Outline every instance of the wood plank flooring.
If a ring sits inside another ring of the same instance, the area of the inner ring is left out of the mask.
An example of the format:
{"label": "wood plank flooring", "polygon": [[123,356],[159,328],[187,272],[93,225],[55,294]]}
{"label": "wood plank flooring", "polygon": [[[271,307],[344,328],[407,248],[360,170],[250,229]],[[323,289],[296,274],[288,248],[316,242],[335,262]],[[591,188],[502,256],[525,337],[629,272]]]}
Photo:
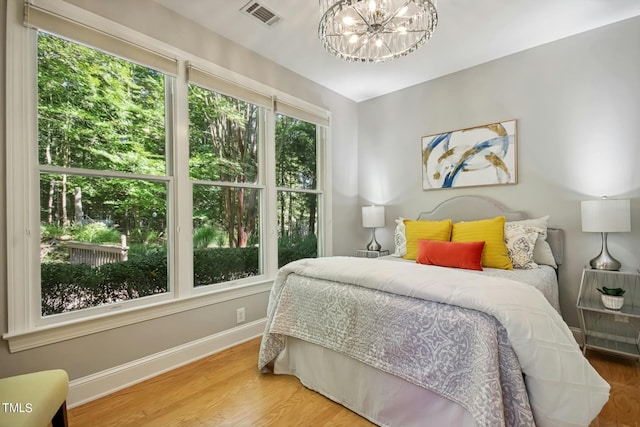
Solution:
{"label": "wood plank flooring", "polygon": [[595,351],[587,350],[587,357],[592,365],[611,386],[610,398],[596,419],[592,422],[591,427],[640,427],[640,361],[618,357]]}
{"label": "wood plank flooring", "polygon": [[[373,426],[368,421],[313,391],[304,388],[295,377],[282,375],[261,375],[257,369],[257,356],[260,342],[258,338],[73,409],[69,411],[69,427],[176,426],[350,426]],[[597,419],[592,423],[591,427],[640,427],[640,362],[588,351],[588,359],[598,371],[612,386],[611,398]]]}

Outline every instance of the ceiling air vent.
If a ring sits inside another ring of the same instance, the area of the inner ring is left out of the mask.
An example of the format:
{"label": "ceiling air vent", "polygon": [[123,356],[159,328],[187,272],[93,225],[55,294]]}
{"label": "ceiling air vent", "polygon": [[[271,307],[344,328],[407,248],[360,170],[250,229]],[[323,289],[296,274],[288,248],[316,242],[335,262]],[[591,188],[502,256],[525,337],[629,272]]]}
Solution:
{"label": "ceiling air vent", "polygon": [[255,1],[251,1],[241,8],[241,12],[242,11],[254,17],[260,21],[268,26],[272,26],[282,18],[274,12],[270,10],[263,5]]}

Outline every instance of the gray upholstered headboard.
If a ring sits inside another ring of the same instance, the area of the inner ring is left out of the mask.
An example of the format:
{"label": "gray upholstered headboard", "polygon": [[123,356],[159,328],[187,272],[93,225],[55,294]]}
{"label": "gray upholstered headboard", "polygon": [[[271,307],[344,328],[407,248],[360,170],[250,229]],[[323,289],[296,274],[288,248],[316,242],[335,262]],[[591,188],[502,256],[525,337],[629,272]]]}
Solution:
{"label": "gray upholstered headboard", "polygon": [[[445,201],[436,206],[432,211],[419,213],[418,220],[438,220],[450,218],[455,222],[464,221],[471,221],[499,216],[505,216],[507,221],[516,221],[530,218],[524,212],[511,210],[494,200],[486,197],[465,195],[452,198]],[[562,264],[564,255],[564,233],[562,229],[556,228],[548,228],[547,233],[547,241],[553,253],[555,260],[558,265]]]}

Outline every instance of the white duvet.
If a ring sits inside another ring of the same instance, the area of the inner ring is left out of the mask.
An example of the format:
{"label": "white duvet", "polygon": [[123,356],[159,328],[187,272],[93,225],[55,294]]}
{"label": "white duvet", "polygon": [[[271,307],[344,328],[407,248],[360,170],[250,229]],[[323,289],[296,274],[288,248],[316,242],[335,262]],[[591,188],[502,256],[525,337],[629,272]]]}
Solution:
{"label": "white duvet", "polygon": [[526,284],[502,278],[481,276],[461,270],[381,260],[347,257],[329,257],[325,258],[299,260],[284,267],[279,274],[293,273],[328,280],[352,284],[422,299],[455,305],[484,312],[495,317],[505,328],[524,374],[531,406],[537,426],[587,426],[598,414],[608,399],[610,387],[583,356],[568,326],[538,290]]}

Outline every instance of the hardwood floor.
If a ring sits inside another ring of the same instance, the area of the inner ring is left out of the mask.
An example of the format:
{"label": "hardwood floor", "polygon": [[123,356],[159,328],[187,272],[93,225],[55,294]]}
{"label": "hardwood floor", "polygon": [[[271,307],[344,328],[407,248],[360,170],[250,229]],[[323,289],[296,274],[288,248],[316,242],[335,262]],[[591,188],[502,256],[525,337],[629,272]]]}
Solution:
{"label": "hardwood floor", "polygon": [[[372,426],[373,424],[319,394],[304,388],[295,377],[282,375],[261,375],[257,369],[257,357],[260,340],[255,339],[248,342],[73,409],[69,411],[69,427],[144,426],[288,426],[292,425],[311,426]],[[609,356],[594,352],[587,352],[588,359],[598,371],[612,386],[611,398],[591,427],[640,427],[640,362]]]}
{"label": "hardwood floor", "polygon": [[354,413],[316,393],[303,387],[295,377],[282,375],[263,375],[258,372],[257,363],[260,339],[256,339],[190,364],[76,408],[69,410],[69,427],[146,426],[162,427],[177,426],[282,426],[294,425],[309,426],[372,426],[369,422]]}
{"label": "hardwood floor", "polygon": [[611,386],[610,398],[596,419],[592,422],[591,427],[640,427],[640,361],[622,358],[595,351],[587,350],[587,357],[592,365]]}

